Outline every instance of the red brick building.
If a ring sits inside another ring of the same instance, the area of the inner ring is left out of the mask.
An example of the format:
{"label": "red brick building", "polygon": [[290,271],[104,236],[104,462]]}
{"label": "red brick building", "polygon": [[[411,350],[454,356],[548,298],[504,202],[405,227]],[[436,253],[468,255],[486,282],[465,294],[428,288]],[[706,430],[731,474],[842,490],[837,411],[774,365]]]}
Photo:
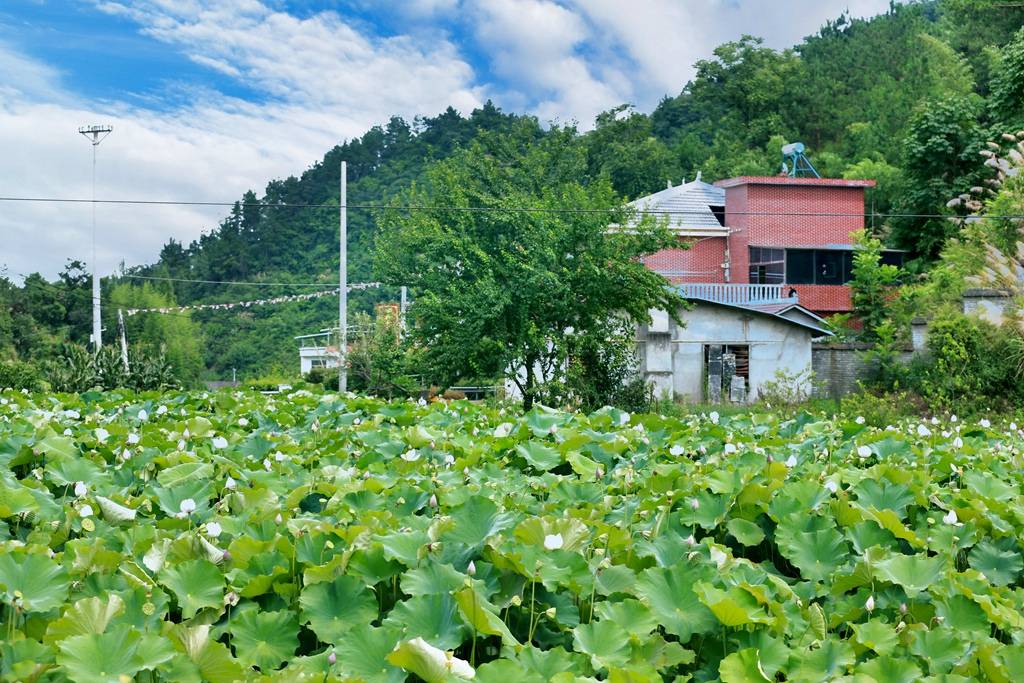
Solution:
{"label": "red brick building", "polygon": [[664,214],[686,248],[663,250],[644,259],[646,264],[672,281],[693,290],[691,283],[727,283],[733,285],[773,285],[769,288],[719,288],[729,296],[738,296],[745,301],[772,299],[782,292],[783,299],[796,300],[804,307],[822,316],[852,310],[849,283],[851,278],[853,247],[851,233],[864,227],[864,189],[875,186],[875,181],[776,176],[772,177],[736,177],[709,185],[698,178],[694,181],[634,201],[635,208]]}

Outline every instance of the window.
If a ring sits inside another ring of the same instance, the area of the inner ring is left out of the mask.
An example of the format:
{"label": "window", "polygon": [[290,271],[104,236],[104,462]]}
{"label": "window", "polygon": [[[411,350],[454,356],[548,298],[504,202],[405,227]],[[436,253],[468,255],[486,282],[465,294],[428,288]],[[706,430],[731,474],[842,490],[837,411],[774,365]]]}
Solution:
{"label": "window", "polygon": [[852,269],[853,251],[847,250],[786,249],[785,283],[793,284],[844,285],[852,279]]}
{"label": "window", "polygon": [[883,250],[880,259],[880,263],[884,265],[893,265],[902,268],[905,262],[906,252],[893,250]]}
{"label": "window", "polygon": [[783,282],[785,274],[785,250],[781,249],[750,247],[749,252],[750,257],[749,264],[749,282],[753,284],[779,284]]}
{"label": "window", "polygon": [[323,359],[319,359],[313,358],[315,359],[311,359],[310,366],[314,368],[326,367],[326,361]]}
{"label": "window", "polygon": [[725,227],[725,207],[721,205],[710,205],[709,207],[721,226]]}

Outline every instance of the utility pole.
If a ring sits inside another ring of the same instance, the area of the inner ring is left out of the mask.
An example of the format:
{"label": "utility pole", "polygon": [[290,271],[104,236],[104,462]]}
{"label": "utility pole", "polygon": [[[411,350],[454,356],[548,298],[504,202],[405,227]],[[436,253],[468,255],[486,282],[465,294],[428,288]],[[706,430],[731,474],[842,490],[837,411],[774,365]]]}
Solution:
{"label": "utility pole", "polygon": [[118,308],[118,322],[120,341],[122,363],[126,373],[130,372],[128,353],[128,348],[126,338],[126,332],[122,309]]}
{"label": "utility pole", "polygon": [[407,286],[402,285],[400,289],[400,304],[399,327],[400,336],[404,337],[406,329],[407,294]]}
{"label": "utility pole", "polygon": [[81,126],[77,131],[90,140],[93,150],[92,177],[92,298],[93,326],[92,339],[95,351],[98,352],[102,344],[102,332],[100,298],[100,282],[97,262],[96,239],[96,169],[97,146],[113,131],[112,126],[106,125]]}
{"label": "utility pole", "polygon": [[347,162],[342,160],[340,172],[339,217],[340,228],[339,243],[339,393],[344,394],[347,390],[347,255]]}

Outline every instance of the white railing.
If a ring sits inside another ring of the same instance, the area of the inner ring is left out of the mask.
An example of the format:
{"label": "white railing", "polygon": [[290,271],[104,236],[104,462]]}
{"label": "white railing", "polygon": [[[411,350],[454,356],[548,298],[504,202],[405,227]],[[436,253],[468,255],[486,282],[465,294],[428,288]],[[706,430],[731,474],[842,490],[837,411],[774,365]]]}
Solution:
{"label": "white railing", "polygon": [[680,293],[686,298],[710,301],[717,303],[734,304],[738,305],[793,302],[798,301],[796,296],[790,297],[787,293],[788,287],[783,284],[733,284],[711,283],[686,283],[678,285]]}

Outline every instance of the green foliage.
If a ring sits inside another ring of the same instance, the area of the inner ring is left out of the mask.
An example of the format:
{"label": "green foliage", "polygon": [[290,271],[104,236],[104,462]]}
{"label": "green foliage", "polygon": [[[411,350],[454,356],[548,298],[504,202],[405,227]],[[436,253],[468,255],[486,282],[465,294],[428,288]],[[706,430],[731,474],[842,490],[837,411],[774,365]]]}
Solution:
{"label": "green foliage", "polygon": [[42,378],[38,368],[29,363],[12,360],[0,360],[0,387],[36,391],[42,388]]}
{"label": "green foliage", "polygon": [[1012,129],[1024,125],[1024,27],[1016,33],[1011,41],[1004,46],[1000,53],[998,64],[992,79],[992,89],[989,105],[995,120]]}
{"label": "green foliage", "polygon": [[[348,356],[349,368],[349,389],[383,397],[408,396],[421,387],[418,374],[418,353],[402,337],[398,317],[381,314],[374,318],[360,313],[353,319],[357,330]],[[336,373],[332,373],[331,378],[336,388]]]}
{"label": "green foliage", "polygon": [[[544,395],[546,383],[562,381],[563,369],[575,347],[589,354],[605,333],[611,316],[623,314],[635,320],[647,318],[649,308],[676,310],[683,302],[665,287],[663,278],[644,267],[638,258],[672,243],[666,227],[645,217],[626,230],[608,231],[609,223],[625,224],[631,219],[606,181],[579,184],[587,161],[572,129],[552,130],[540,142],[530,143],[528,128],[509,136],[491,136],[429,170],[427,188],[414,187],[403,200],[410,204],[446,206],[477,210],[385,212],[377,242],[377,268],[383,280],[394,285],[409,283],[414,293],[409,333],[422,345],[425,370],[431,382],[447,386],[462,378],[506,376],[517,385],[527,406]],[[608,212],[572,213],[564,210],[582,206]],[[528,206],[537,211],[508,210]]]}
{"label": "green foliage", "polygon": [[4,679],[108,681],[134,677],[221,683],[268,678],[396,683],[414,675],[423,681],[672,680],[917,680],[932,677],[1016,680],[1021,653],[1023,564],[1017,508],[1024,477],[1015,461],[1024,441],[1016,428],[949,418],[932,424],[877,415],[755,412],[669,417],[605,408],[589,414],[444,401],[433,404],[311,394],[105,393],[54,395],[8,391],[0,402],[0,600],[3,604],[0,674]]}
{"label": "green foliage", "polygon": [[951,405],[967,396],[997,405],[1006,403],[1014,404],[1024,399],[1024,376],[1018,363],[1020,339],[1020,332],[1011,326],[997,327],[973,316],[954,315],[933,320],[929,326],[927,346],[930,356],[917,370],[911,380],[926,399],[939,405]]}
{"label": "green foliage", "polygon": [[872,342],[879,338],[878,330],[890,317],[890,303],[900,276],[899,267],[881,264],[882,246],[881,241],[868,235],[863,230],[854,236],[856,249],[853,258],[853,277],[850,283],[854,312],[863,325],[863,337]]}
{"label": "green foliage", "polygon": [[153,352],[143,347],[135,346],[129,348],[128,357],[129,370],[125,369],[120,350],[110,345],[105,346],[97,353],[92,353],[85,348],[74,344],[66,344],[59,351],[56,357],[43,363],[43,372],[51,388],[60,392],[83,392],[94,388],[105,389],[126,388],[140,391],[179,388],[180,384],[169,361],[162,352]]}

